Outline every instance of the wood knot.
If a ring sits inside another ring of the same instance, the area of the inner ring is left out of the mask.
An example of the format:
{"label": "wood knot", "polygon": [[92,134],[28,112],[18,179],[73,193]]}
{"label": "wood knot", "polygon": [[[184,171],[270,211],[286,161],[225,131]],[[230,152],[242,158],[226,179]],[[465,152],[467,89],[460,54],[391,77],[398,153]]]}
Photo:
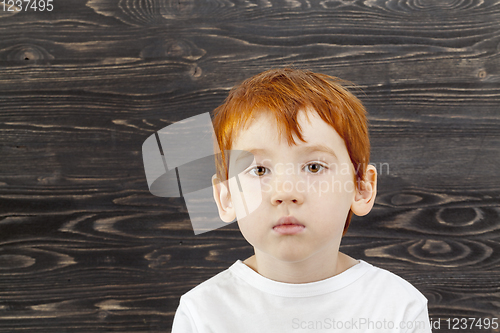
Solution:
{"label": "wood knot", "polygon": [[161,39],[159,40],[155,40],[141,51],[140,55],[143,59],[154,58],[167,58],[171,59],[180,58],[188,60],[195,61],[199,59],[206,54],[206,51],[197,47],[195,44],[187,40],[165,40]]}
{"label": "wood knot", "polygon": [[414,204],[420,202],[423,198],[420,196],[413,194],[398,193],[391,198],[391,202],[392,204],[397,206]]}
{"label": "wood knot", "polygon": [[197,78],[201,76],[202,74],[202,69],[200,67],[196,66],[191,70],[191,73],[190,73],[193,77]]}
{"label": "wood knot", "polygon": [[51,60],[55,58],[43,48],[39,46],[35,45],[29,45],[23,44],[21,45],[16,45],[10,48],[10,50],[7,54],[7,60],[22,61],[26,63],[41,60]]}
{"label": "wood knot", "polygon": [[440,224],[449,226],[456,227],[470,226],[482,220],[483,218],[483,213],[480,208],[475,207],[467,208],[460,208],[456,207],[454,208],[442,208],[438,210],[436,218]]}
{"label": "wood knot", "polygon": [[451,246],[447,243],[443,241],[439,240],[426,240],[423,246],[422,245],[422,250],[426,251],[431,254],[443,254],[450,253],[452,250]]}

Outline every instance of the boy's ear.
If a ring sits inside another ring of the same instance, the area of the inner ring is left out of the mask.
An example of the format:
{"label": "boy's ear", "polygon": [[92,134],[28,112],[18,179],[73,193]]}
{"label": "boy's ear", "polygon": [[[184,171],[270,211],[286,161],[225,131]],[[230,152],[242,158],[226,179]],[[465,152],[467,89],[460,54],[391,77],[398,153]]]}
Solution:
{"label": "boy's ear", "polygon": [[372,165],[368,165],[365,174],[364,180],[358,182],[360,186],[356,187],[356,191],[351,208],[354,214],[361,216],[368,214],[371,210],[374,204],[375,199],[376,195],[377,175],[376,168]]}
{"label": "boy's ear", "polygon": [[212,178],[213,192],[214,198],[218,208],[219,215],[222,221],[228,223],[232,222],[236,216],[235,210],[233,206],[228,188],[228,181],[221,182],[214,174]]}

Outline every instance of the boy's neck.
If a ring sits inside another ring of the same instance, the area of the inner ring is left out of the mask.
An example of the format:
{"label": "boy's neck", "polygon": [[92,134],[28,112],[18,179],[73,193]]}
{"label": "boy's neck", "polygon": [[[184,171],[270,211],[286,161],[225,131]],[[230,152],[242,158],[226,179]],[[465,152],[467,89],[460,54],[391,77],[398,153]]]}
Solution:
{"label": "boy's neck", "polygon": [[324,260],[306,260],[299,262],[287,262],[278,260],[269,257],[256,251],[256,254],[248,258],[244,262],[245,264],[261,275],[275,281],[293,284],[314,282],[326,279],[341,273],[360,262],[351,257],[337,251],[336,255],[331,256],[325,255]]}

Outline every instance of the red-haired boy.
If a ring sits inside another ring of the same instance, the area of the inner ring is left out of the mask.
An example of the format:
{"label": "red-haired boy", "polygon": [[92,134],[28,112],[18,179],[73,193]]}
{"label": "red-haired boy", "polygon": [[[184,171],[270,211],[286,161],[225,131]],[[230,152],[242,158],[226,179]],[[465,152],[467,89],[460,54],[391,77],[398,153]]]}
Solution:
{"label": "red-haired boy", "polygon": [[217,175],[213,178],[215,200],[222,220],[229,223],[236,218],[243,236],[253,246],[255,254],[243,261],[238,260],[232,266],[183,295],[174,319],[173,333],[300,332],[330,332],[334,330],[358,332],[430,332],[426,298],[408,282],[389,272],[339,252],[341,239],[347,230],[352,214],[365,215],[372,209],[376,194],[377,175],[375,167],[369,164],[370,149],[365,109],[359,100],[344,87],[339,79],[306,71],[285,68],[266,71],[249,79],[232,89],[226,101],[214,111],[213,125],[221,151],[240,150],[251,152],[254,158],[253,163],[237,177],[230,177],[233,158],[222,154],[217,165]]}

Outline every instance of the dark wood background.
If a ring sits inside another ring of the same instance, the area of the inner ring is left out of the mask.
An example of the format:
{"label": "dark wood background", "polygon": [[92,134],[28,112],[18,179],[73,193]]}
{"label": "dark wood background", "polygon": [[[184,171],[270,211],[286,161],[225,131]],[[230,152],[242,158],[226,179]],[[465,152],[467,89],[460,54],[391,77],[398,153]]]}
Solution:
{"label": "dark wood background", "polygon": [[[338,76],[360,85],[359,95],[371,114],[372,162],[379,166],[379,193],[374,210],[366,218],[355,218],[341,248],[347,254],[395,272],[415,285],[428,298],[431,319],[441,319],[441,332],[458,332],[446,328],[446,319],[500,317],[500,113],[500,0],[53,0],[53,11],[0,12],[0,332],[169,332],[180,295],[239,260],[248,257],[252,251],[234,225],[194,237],[182,198],[156,198],[149,193],[142,164],[141,145],[149,135],[173,122],[208,111],[220,104],[235,83],[271,67],[293,66]],[[476,327],[461,332],[500,332]]]}

